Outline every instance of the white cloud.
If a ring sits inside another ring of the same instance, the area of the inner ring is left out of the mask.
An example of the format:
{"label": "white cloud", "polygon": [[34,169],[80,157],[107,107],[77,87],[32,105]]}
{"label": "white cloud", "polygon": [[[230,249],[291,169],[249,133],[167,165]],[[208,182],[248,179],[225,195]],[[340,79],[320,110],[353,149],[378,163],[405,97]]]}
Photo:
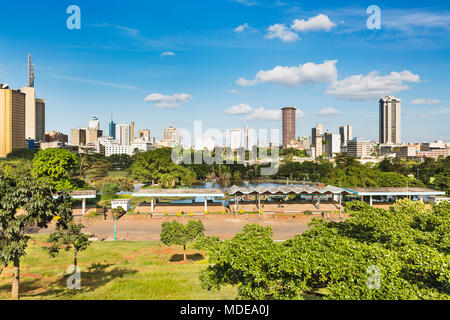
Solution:
{"label": "white cloud", "polygon": [[[245,119],[248,120],[253,120],[272,121],[280,121],[282,117],[282,111],[279,109],[264,109],[264,107],[254,109],[252,113]],[[296,109],[296,118],[301,118],[305,115],[303,113],[300,109]]]}
{"label": "white cloud", "polygon": [[166,52],[161,53],[161,57],[166,56],[175,56],[175,53],[170,51],[166,51]]}
{"label": "white cloud", "polygon": [[331,108],[326,108],[321,110],[316,114],[327,117],[332,117],[337,116],[341,114],[341,112],[334,108],[333,108],[329,107]]}
{"label": "white cloud", "polygon": [[238,94],[239,92],[239,90],[235,89],[231,89],[230,88],[229,93],[234,94]]}
{"label": "white cloud", "polygon": [[323,14],[319,14],[318,16],[312,17],[307,20],[303,20],[295,19],[291,27],[291,29],[292,29],[298,32],[317,31],[322,30],[326,31],[330,31],[332,28],[336,26],[336,24],[331,21],[328,16]]}
{"label": "white cloud", "polygon": [[355,75],[342,80],[333,82],[328,88],[326,93],[328,94],[335,95],[338,99],[355,100],[364,100],[377,98],[395,93],[400,91],[409,90],[409,86],[404,83],[407,82],[411,82],[415,83],[420,82],[420,77],[407,70],[400,72],[392,72],[388,75],[380,76],[378,72],[374,71],[366,75]]}
{"label": "white cloud", "polygon": [[246,0],[233,0],[234,2],[247,6],[251,6],[258,5],[258,2],[254,1]]}
{"label": "white cloud", "polygon": [[262,83],[275,83],[290,87],[301,86],[299,85],[318,83],[330,83],[337,80],[337,71],[336,66],[337,60],[331,60],[329,61],[325,61],[323,64],[307,63],[298,66],[290,67],[277,66],[271,70],[263,71],[264,70],[258,72],[254,80],[249,80],[241,78],[236,81],[236,84],[242,86],[253,86]]}
{"label": "white cloud", "polygon": [[245,23],[241,25],[240,25],[234,29],[234,31],[239,33],[244,31],[250,28],[247,22]]}
{"label": "white cloud", "polygon": [[418,105],[422,105],[439,104],[440,102],[440,100],[428,98],[420,98],[412,101],[412,104]]}
{"label": "white cloud", "polygon": [[154,93],[147,96],[144,101],[154,103],[156,107],[165,108],[175,108],[179,107],[182,103],[185,103],[191,100],[192,100],[192,96],[188,94],[183,94],[165,95],[158,93]]}
{"label": "white cloud", "polygon": [[284,24],[277,24],[270,26],[268,29],[269,33],[265,37],[269,39],[277,38],[281,39],[284,42],[292,42],[300,39],[298,35],[294,32],[290,31]]}
{"label": "white cloud", "polygon": [[244,104],[242,103],[238,105],[234,105],[224,111],[227,114],[234,115],[238,115],[247,114],[251,113],[253,109],[247,104]]}

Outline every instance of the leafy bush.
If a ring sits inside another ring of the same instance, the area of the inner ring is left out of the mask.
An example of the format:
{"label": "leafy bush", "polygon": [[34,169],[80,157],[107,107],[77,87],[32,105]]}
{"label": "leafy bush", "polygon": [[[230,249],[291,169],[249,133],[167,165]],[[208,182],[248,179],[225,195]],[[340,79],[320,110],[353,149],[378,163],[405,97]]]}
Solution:
{"label": "leafy bush", "polygon": [[[313,228],[295,238],[280,243],[272,241],[272,230],[270,226],[248,225],[232,239],[221,242],[210,249],[210,266],[199,275],[204,288],[216,289],[229,284],[237,286],[239,297],[245,299],[301,299],[305,293],[314,294],[318,292],[326,292],[324,299],[450,299],[450,204],[446,203],[435,205],[431,211],[421,203],[402,200],[396,203],[391,210],[377,209],[359,201],[347,205],[352,217],[342,222],[329,222],[322,220],[313,220]],[[380,273],[374,277],[373,270]]]}

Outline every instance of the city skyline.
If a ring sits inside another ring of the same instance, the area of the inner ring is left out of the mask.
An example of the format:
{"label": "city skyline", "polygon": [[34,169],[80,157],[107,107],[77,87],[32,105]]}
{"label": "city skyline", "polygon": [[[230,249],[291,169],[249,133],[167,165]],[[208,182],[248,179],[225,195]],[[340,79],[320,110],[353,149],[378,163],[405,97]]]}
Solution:
{"label": "city skyline", "polygon": [[[111,114],[122,123],[135,122],[136,129],[149,128],[157,138],[162,136],[164,128],[171,126],[191,130],[195,120],[203,120],[205,128],[217,128],[223,131],[230,128],[281,129],[281,107],[291,105],[299,109],[296,128],[297,136],[309,135],[310,128],[322,122],[325,130],[335,132],[344,124],[352,124],[354,135],[378,141],[378,99],[388,95],[395,95],[402,99],[402,138],[403,142],[418,141],[450,140],[447,125],[450,118],[449,95],[445,87],[449,79],[445,72],[447,67],[449,18],[448,10],[438,5],[424,7],[417,2],[407,5],[381,2],[382,26],[380,30],[368,30],[365,24],[368,17],[364,3],[356,4],[325,2],[319,6],[292,1],[281,4],[274,1],[258,1],[259,5],[248,6],[232,1],[179,5],[165,21],[157,13],[168,9],[171,3],[139,4],[148,17],[135,11],[132,21],[126,18],[126,12],[135,6],[123,7],[124,15],[118,15],[118,3],[107,6],[80,1],[82,16],[81,30],[68,30],[64,23],[67,16],[63,5],[44,8],[32,2],[23,13],[28,19],[15,19],[15,13],[3,16],[0,25],[12,32],[0,35],[0,54],[1,82],[9,84],[11,88],[20,88],[27,84],[28,72],[26,63],[28,54],[33,56],[36,93],[46,99],[46,129],[69,133],[69,129],[84,126],[85,119],[95,115],[99,118],[103,132],[107,132]],[[304,30],[319,16],[330,20],[320,27]],[[46,44],[33,40],[33,32],[39,32],[48,37]],[[205,23],[199,23],[201,9],[210,16]],[[355,81],[361,84],[356,92],[348,90]],[[306,69],[318,72],[312,78],[305,75]],[[376,85],[374,90],[368,89],[372,83]],[[6,3],[4,13],[8,8],[12,4]]]}

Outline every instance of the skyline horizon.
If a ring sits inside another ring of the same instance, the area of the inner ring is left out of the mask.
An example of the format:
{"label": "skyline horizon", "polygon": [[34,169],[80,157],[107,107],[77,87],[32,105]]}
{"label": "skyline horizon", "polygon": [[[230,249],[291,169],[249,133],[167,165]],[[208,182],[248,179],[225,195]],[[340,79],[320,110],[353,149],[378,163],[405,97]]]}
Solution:
{"label": "skyline horizon", "polygon": [[[231,0],[214,3],[180,4],[166,20],[158,16],[158,12],[169,9],[170,3],[139,4],[142,12],[149,8],[147,17],[133,10],[134,20],[117,14],[118,4],[113,2],[107,7],[81,0],[79,4],[82,13],[81,30],[68,30],[64,22],[68,17],[63,4],[47,7],[31,3],[23,13],[28,18],[18,25],[15,13],[1,16],[0,25],[12,31],[8,34],[0,34],[0,81],[18,89],[26,84],[26,58],[30,53],[33,57],[37,96],[46,100],[46,131],[59,131],[70,135],[70,129],[84,126],[92,116],[98,116],[104,132],[108,131],[109,119],[112,113],[117,123],[135,122],[136,129],[150,129],[154,137],[162,137],[163,129],[170,126],[192,130],[194,121],[202,120],[206,128],[216,128],[223,131],[233,128],[281,129],[281,108],[292,105],[299,109],[296,125],[296,136],[311,136],[311,128],[320,122],[331,132],[338,132],[341,125],[352,125],[355,136],[378,142],[378,99],[392,95],[402,99],[402,142],[416,142],[449,141],[450,93],[446,90],[449,46],[450,12],[445,5],[435,4],[425,7],[416,0],[408,6],[381,1],[382,21],[381,30],[368,30],[365,24],[368,17],[363,2],[349,4],[345,1],[336,5],[331,1],[313,6],[295,1],[275,4],[268,0],[258,1],[260,5],[246,6]],[[33,32],[44,34],[45,44],[34,41]]]}

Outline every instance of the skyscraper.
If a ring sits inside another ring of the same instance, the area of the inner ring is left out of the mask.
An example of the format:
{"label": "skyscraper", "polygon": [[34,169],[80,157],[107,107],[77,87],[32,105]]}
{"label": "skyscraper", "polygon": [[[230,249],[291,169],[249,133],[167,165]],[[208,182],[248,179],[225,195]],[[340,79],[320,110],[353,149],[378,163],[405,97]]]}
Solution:
{"label": "skyscraper", "polygon": [[242,142],[242,146],[245,150],[249,150],[249,131],[247,126],[244,126],[243,130],[242,131],[242,137],[243,141]]}
{"label": "skyscraper", "polygon": [[100,126],[99,119],[97,117],[93,116],[89,122],[89,129],[93,129],[100,130]]}
{"label": "skyscraper", "polygon": [[43,99],[36,99],[36,133],[35,140],[38,141],[44,141],[45,139],[45,109],[46,101]]}
{"label": "skyscraper", "polygon": [[26,95],[22,92],[18,90],[13,90],[0,84],[0,157],[5,157],[15,149],[26,148],[27,144],[25,134],[25,99]]}
{"label": "skyscraper", "polygon": [[226,136],[227,141],[226,146],[232,148],[230,149],[235,150],[241,147],[241,130],[239,129],[233,128],[235,129],[228,129],[227,132],[227,138]]}
{"label": "skyscraper", "polygon": [[401,99],[391,96],[387,96],[379,100],[379,142],[385,144],[397,144],[401,143]]}
{"label": "skyscraper", "polygon": [[116,139],[116,124],[113,120],[111,116],[111,122],[109,124],[109,136],[113,138],[115,141]]}
{"label": "skyscraper", "polygon": [[130,137],[132,143],[134,140],[135,124],[134,122],[131,122],[131,128],[130,126],[131,130]]}
{"label": "skyscraper", "polygon": [[296,139],[296,108],[294,107],[284,107],[286,108],[282,108],[282,125],[283,137],[282,139],[283,147],[289,146],[290,142]]}
{"label": "skyscraper", "polygon": [[324,136],[325,138],[325,151],[328,155],[331,158],[335,156],[336,154],[341,152],[341,135],[335,133],[327,132],[326,132]]}
{"label": "skyscraper", "polygon": [[121,145],[131,145],[131,126],[126,124],[118,124],[116,127],[116,139],[119,143]]}
{"label": "skyscraper", "polygon": [[352,126],[348,125],[344,125],[344,126],[339,127],[339,131],[341,138],[341,146],[347,146],[347,141],[351,140],[353,139],[352,134]]}
{"label": "skyscraper", "polygon": [[34,66],[32,62],[32,58],[30,54],[28,56],[28,82],[27,86],[31,88],[35,87],[34,86],[35,79],[34,70]]}

